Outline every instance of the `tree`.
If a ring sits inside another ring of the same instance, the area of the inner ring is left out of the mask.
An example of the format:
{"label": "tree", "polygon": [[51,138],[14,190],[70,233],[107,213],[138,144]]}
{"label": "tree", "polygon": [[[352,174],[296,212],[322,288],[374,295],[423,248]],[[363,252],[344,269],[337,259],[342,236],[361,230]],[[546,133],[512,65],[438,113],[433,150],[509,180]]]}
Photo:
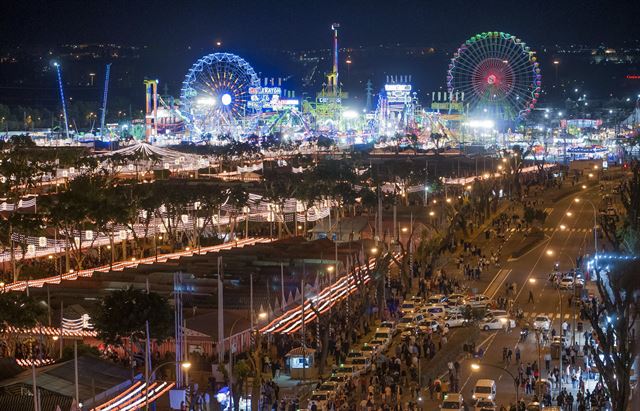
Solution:
{"label": "tree", "polygon": [[[638,301],[640,294],[640,288],[637,282],[637,261],[609,260],[605,258],[600,258],[595,280],[599,296],[599,302],[595,298],[583,306],[582,314],[592,326],[595,338],[589,340],[589,348],[593,359],[609,394],[613,411],[623,411],[627,409],[631,388],[630,383],[632,367],[636,358],[636,340],[634,332],[640,308]],[[606,264],[606,268],[601,267]]]}
{"label": "tree", "polygon": [[613,247],[616,252],[623,248],[630,254],[636,254],[640,253],[640,162],[635,160],[630,164],[631,172],[631,176],[626,178],[620,185],[620,201],[624,208],[625,214],[621,220],[616,214],[615,216],[605,212],[600,214],[601,226],[605,235]]}
{"label": "tree", "polygon": [[14,352],[13,348],[14,338],[19,334],[9,331],[10,327],[21,329],[28,329],[36,326],[40,317],[44,314],[44,310],[40,304],[33,298],[22,292],[4,292],[0,294],[0,339],[5,342],[9,352]]}
{"label": "tree", "polygon": [[[112,180],[105,174],[83,174],[70,181],[68,189],[54,196],[46,196],[42,202],[49,221],[65,239],[68,244],[67,248],[73,255],[77,269],[81,270],[84,261],[88,255],[82,247],[84,240],[89,241],[88,249],[92,248],[99,234],[107,232],[108,226],[120,216],[126,208],[126,204],[121,204],[113,194],[111,190]],[[90,239],[82,238],[81,231],[91,229],[94,233]]]}
{"label": "tree", "polygon": [[99,338],[110,344],[122,345],[122,338],[129,338],[133,343],[145,340],[145,323],[149,321],[150,337],[159,341],[164,340],[172,335],[174,327],[173,312],[166,299],[157,293],[136,289],[132,287],[113,291],[101,299],[93,319]]}
{"label": "tree", "polygon": [[22,292],[4,292],[0,294],[0,334],[5,334],[8,327],[23,328],[29,328],[35,326],[39,317],[45,312],[33,297],[28,296]]}

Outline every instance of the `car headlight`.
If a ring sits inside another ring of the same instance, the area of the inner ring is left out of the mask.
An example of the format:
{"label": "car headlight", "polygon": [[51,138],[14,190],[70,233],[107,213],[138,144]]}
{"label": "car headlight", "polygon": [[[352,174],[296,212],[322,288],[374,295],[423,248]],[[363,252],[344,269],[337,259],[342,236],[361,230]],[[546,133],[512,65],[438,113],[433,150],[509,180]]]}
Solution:
{"label": "car headlight", "polygon": [[474,393],[472,396],[472,399],[476,399],[476,395]]}

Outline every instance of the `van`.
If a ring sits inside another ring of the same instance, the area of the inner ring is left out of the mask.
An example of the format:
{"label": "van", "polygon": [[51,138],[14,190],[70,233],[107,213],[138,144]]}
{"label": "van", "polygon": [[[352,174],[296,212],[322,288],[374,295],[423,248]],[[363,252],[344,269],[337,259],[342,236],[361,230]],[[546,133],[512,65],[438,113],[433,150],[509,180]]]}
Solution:
{"label": "van", "polygon": [[464,403],[462,395],[458,393],[449,393],[444,396],[442,404],[440,406],[440,410],[447,410],[464,411]]}
{"label": "van", "polygon": [[479,379],[476,383],[473,392],[472,398],[475,400],[486,399],[491,401],[495,400],[496,394],[496,384],[494,380],[488,379]]}

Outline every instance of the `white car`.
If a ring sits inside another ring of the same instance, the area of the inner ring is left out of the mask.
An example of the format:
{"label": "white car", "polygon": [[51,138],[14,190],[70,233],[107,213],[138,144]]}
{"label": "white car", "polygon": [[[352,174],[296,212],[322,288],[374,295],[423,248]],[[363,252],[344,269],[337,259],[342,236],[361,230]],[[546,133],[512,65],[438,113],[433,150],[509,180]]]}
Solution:
{"label": "white car", "polygon": [[332,374],[328,380],[325,382],[329,382],[337,384],[336,385],[338,390],[345,390],[349,381],[349,377],[347,377],[343,375]]}
{"label": "white car", "polygon": [[353,367],[358,375],[369,372],[371,368],[371,362],[368,358],[362,357],[358,357],[360,358],[354,358],[350,359],[348,364],[346,365]]}
{"label": "white car", "polygon": [[570,277],[563,277],[559,283],[560,290],[561,289],[566,289],[568,290],[573,288],[574,284],[574,279]]}
{"label": "white car", "polygon": [[403,315],[409,314],[413,313],[418,310],[418,305],[415,303],[411,301],[406,301],[400,306],[400,310]]}
{"label": "white car", "polygon": [[503,318],[493,318],[491,319],[484,319],[480,321],[478,325],[480,329],[487,331],[492,330],[496,330],[505,329],[508,320],[511,329],[515,328],[516,324],[513,319]]}
{"label": "white car", "polygon": [[475,295],[470,297],[466,299],[466,304],[472,308],[481,308],[485,309],[489,308],[492,304],[492,302],[491,298],[490,298],[485,295],[481,294],[477,294]]}
{"label": "white car", "polygon": [[387,320],[380,323],[380,326],[377,328],[383,328],[390,329],[394,335],[397,334],[398,330],[397,329],[397,325],[395,321],[391,321]]}
{"label": "white car", "polygon": [[485,320],[489,320],[495,318],[499,318],[497,319],[504,318],[508,318],[508,313],[504,310],[495,310],[489,309],[491,310],[488,310],[484,318]]}
{"label": "white car", "polygon": [[386,329],[378,328],[375,333],[373,337],[373,339],[380,339],[385,340],[387,344],[390,344],[393,337],[393,334],[391,329]]}
{"label": "white car", "polygon": [[378,353],[376,347],[372,345],[365,343],[360,349],[359,351],[365,356],[367,356],[371,358],[375,357]]}
{"label": "white car", "polygon": [[351,365],[341,365],[334,373],[338,376],[343,376],[347,378],[351,378],[359,374],[357,368]]}
{"label": "white car", "polygon": [[538,330],[548,331],[551,327],[551,321],[549,317],[541,315],[542,316],[536,316],[533,323],[534,329],[540,329]]}
{"label": "white car", "polygon": [[310,408],[314,405],[316,406],[318,410],[326,410],[328,406],[329,398],[328,394],[326,393],[317,393],[313,392],[309,400],[308,407]]}
{"label": "white car", "polygon": [[453,305],[464,305],[465,301],[467,297],[463,294],[455,293],[454,294],[450,294],[448,297],[448,303],[450,306]]}
{"label": "white car", "polygon": [[399,321],[397,326],[398,330],[403,331],[407,329],[407,328],[411,328],[415,326],[424,320],[424,316],[419,313],[414,313],[410,314],[405,314]]}
{"label": "white car", "polygon": [[427,301],[428,304],[439,304],[447,302],[448,299],[447,298],[444,294],[435,294],[428,298]]}
{"label": "white car", "polygon": [[439,327],[443,324],[435,318],[430,318],[421,322],[418,326],[421,332],[425,333],[436,332],[437,332]]}
{"label": "white car", "polygon": [[390,343],[386,340],[378,339],[374,339],[369,342],[369,345],[375,347],[377,353],[379,354],[387,350]]}
{"label": "white car", "polygon": [[345,361],[347,363],[351,362],[350,361],[350,359],[357,358],[365,357],[365,354],[362,352],[358,350],[351,350],[347,355]]}
{"label": "white car", "polygon": [[335,397],[340,389],[340,388],[339,384],[333,381],[325,381],[312,392],[315,393],[322,393],[327,394],[327,396],[331,399],[335,398]]}
{"label": "white car", "polygon": [[468,322],[468,321],[463,315],[459,314],[450,314],[444,318],[444,324],[451,328],[465,326]]}
{"label": "white car", "polygon": [[440,304],[435,304],[431,305],[428,305],[423,308],[422,312],[428,317],[443,318],[446,316],[446,310],[444,305]]}

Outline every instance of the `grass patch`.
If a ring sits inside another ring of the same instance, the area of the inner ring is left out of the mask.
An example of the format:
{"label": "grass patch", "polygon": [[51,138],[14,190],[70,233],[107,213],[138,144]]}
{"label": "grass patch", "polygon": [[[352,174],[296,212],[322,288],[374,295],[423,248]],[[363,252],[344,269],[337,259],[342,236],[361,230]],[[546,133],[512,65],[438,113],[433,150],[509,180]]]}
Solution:
{"label": "grass patch", "polygon": [[538,229],[533,229],[528,235],[526,240],[522,246],[511,254],[510,258],[515,259],[513,258],[518,258],[535,248],[538,244],[544,240],[544,233]]}
{"label": "grass patch", "polygon": [[552,203],[553,203],[557,202],[570,195],[575,194],[581,191],[582,191],[582,189],[581,184],[577,184],[574,186],[567,190],[565,190],[561,193],[560,193],[555,197],[551,199]]}

